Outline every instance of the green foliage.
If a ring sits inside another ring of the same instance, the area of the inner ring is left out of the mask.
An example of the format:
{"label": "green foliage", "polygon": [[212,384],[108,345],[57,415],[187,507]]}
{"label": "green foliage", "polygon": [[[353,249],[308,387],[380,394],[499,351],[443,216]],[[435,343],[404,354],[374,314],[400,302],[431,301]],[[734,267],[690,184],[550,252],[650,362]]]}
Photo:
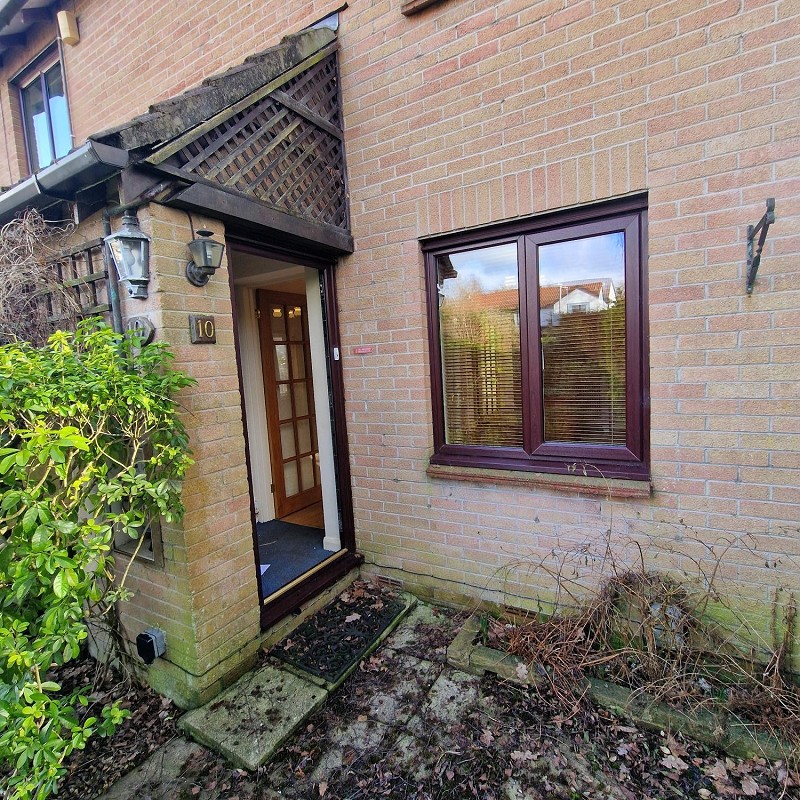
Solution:
{"label": "green foliage", "polygon": [[87,624],[93,615],[113,615],[113,604],[124,595],[124,587],[114,584],[114,564],[111,549],[115,530],[136,539],[150,517],[160,515],[170,521],[183,513],[178,482],[190,463],[186,433],[176,413],[174,394],[192,381],[169,367],[170,354],[161,343],[142,347],[133,336],[117,334],[97,320],[86,320],[75,333],[56,332],[41,349],[20,342],[0,347],[0,773],[10,789],[7,798],[42,800],[55,790],[67,754],[83,745],[92,733],[110,734],[127,713],[112,705],[94,715],[89,686],[66,693],[45,675],[52,665],[61,665],[77,657],[88,634]]}

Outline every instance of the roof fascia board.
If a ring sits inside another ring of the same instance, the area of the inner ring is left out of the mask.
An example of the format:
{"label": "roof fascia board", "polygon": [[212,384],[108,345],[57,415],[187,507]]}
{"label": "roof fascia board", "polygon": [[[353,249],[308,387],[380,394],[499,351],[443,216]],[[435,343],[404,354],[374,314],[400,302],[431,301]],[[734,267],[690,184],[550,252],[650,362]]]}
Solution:
{"label": "roof fascia board", "polygon": [[8,219],[28,205],[41,205],[42,197],[56,202],[107,179],[128,165],[128,152],[110,146],[90,141],[0,195],[0,220]]}

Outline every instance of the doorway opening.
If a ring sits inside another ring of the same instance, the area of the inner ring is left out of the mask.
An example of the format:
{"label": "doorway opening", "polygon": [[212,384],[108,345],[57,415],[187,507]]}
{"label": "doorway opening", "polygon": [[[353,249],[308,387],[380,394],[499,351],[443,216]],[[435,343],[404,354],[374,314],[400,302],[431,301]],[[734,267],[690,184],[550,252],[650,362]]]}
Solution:
{"label": "doorway opening", "polygon": [[327,356],[330,338],[321,289],[322,274],[318,268],[233,246],[229,250],[234,287],[239,354],[255,525],[255,549],[261,602],[269,603],[295,590],[310,574],[319,573],[349,551],[343,546],[341,505],[338,488],[331,371]]}

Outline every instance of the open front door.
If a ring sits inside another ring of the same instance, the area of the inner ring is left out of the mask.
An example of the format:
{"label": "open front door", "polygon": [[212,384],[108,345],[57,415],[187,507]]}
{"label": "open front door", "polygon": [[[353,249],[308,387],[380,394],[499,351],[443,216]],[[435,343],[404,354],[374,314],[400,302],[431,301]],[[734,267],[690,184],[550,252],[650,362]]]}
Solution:
{"label": "open front door", "polygon": [[314,407],[307,309],[305,296],[260,290],[257,294],[259,325],[262,348],[263,371],[275,515],[279,519],[321,501],[320,470]]}

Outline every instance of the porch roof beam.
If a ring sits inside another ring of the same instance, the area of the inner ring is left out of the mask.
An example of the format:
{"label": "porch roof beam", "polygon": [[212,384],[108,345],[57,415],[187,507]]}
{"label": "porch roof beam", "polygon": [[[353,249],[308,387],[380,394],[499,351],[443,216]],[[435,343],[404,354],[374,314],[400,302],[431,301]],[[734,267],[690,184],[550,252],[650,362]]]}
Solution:
{"label": "porch roof beam", "polygon": [[281,212],[248,197],[203,183],[195,183],[164,203],[168,205],[218,218],[229,226],[257,231],[261,234],[278,235],[287,243],[313,249],[315,253],[332,257],[352,253],[354,249],[353,239],[350,234],[336,227],[313,222]]}

